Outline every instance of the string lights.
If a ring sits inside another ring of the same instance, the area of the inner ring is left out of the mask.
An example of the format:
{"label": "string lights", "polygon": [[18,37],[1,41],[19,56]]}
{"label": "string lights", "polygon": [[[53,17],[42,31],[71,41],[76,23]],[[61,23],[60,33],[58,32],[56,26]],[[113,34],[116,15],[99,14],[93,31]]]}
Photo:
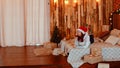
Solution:
{"label": "string lights", "polygon": [[109,23],[111,27],[110,28],[111,31],[113,29],[112,25],[113,27],[113,15],[115,14],[119,14],[120,16],[120,9],[118,9],[115,11],[110,13],[109,19]]}
{"label": "string lights", "polygon": [[67,6],[69,3],[69,1],[67,0],[65,0],[64,4],[65,3]]}

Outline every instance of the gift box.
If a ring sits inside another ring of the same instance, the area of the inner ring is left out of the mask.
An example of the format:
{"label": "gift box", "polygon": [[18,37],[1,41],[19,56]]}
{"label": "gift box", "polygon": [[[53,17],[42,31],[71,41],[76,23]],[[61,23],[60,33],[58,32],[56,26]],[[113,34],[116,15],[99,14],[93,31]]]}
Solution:
{"label": "gift box", "polygon": [[52,53],[54,55],[59,55],[63,53],[61,49],[62,48],[55,48]]}
{"label": "gift box", "polygon": [[88,54],[90,55],[85,55],[84,57],[84,61],[89,63],[92,64],[97,63],[102,61],[102,56],[96,56],[92,55]]}
{"label": "gift box", "polygon": [[54,50],[52,49],[57,48],[57,44],[52,42],[47,42],[43,44],[43,45],[44,48],[48,48]]}
{"label": "gift box", "polygon": [[52,50],[48,48],[46,48],[40,47],[42,48],[37,48],[33,50],[34,54],[37,56],[42,56],[51,55],[52,54]]}
{"label": "gift box", "polygon": [[96,48],[91,48],[91,54],[95,56],[99,56],[102,55],[102,49],[98,47],[94,47]]}

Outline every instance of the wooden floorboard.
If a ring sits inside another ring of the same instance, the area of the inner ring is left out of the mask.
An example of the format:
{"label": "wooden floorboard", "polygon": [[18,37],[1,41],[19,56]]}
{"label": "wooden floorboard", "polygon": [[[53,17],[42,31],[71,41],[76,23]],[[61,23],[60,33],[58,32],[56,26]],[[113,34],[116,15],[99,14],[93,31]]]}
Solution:
{"label": "wooden floorboard", "polygon": [[67,63],[67,57],[61,56],[52,56],[54,55],[46,56],[35,56],[35,54],[33,52],[34,49],[39,47],[28,46],[30,47],[10,47],[0,48],[0,67],[15,67],[19,68],[17,67],[21,68],[26,67],[30,68],[31,66],[31,68],[34,67],[44,67],[48,68],[46,67],[50,68],[48,67],[54,68],[59,67],[63,67],[65,66],[71,68],[70,64]]}
{"label": "wooden floorboard", "polygon": [[[72,68],[70,64],[68,64],[67,59],[68,58],[60,55],[61,56],[55,56],[51,55],[47,56],[35,56],[33,52],[33,50],[36,48],[40,48],[38,47],[33,46],[29,46],[27,47],[6,47],[4,48],[0,47],[0,68]],[[90,64],[86,63],[87,64],[83,64],[80,68],[97,68],[98,63],[94,64]],[[108,63],[110,64],[110,68],[120,68],[119,63],[120,65],[120,62],[102,62],[104,63]]]}

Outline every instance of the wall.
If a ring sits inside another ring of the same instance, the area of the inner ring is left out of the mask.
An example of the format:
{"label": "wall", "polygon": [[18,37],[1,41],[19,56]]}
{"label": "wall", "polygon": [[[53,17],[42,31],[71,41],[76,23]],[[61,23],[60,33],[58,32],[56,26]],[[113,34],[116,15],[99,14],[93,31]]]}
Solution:
{"label": "wall", "polygon": [[[81,26],[85,26],[89,28],[91,27],[91,30],[90,28],[89,32],[94,34],[96,37],[102,30],[103,25],[108,25],[109,23],[109,13],[112,12],[113,8],[113,0],[98,0],[98,2],[95,0],[76,0],[79,2],[75,3],[74,4],[74,0],[56,0],[54,1],[58,1],[56,3],[52,0],[50,0],[51,14],[50,12],[51,20],[50,22],[51,26],[51,35],[53,35],[54,27],[57,26],[58,26],[59,29],[61,34],[65,36],[65,35],[69,37],[70,38],[74,37],[75,35],[76,29],[80,27]],[[65,1],[69,1],[69,3],[67,4],[65,4]]]}
{"label": "wall", "polygon": [[113,3],[114,1],[113,6],[113,11],[118,10],[116,9],[120,8],[120,0],[114,0]]}

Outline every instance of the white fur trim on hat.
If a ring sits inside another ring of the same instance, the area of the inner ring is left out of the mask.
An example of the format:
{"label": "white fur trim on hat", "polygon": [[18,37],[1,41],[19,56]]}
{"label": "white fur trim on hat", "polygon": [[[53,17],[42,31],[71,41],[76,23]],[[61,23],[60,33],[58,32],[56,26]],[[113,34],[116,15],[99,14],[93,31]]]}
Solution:
{"label": "white fur trim on hat", "polygon": [[77,31],[82,32],[84,34],[86,33],[81,29],[77,29]]}

